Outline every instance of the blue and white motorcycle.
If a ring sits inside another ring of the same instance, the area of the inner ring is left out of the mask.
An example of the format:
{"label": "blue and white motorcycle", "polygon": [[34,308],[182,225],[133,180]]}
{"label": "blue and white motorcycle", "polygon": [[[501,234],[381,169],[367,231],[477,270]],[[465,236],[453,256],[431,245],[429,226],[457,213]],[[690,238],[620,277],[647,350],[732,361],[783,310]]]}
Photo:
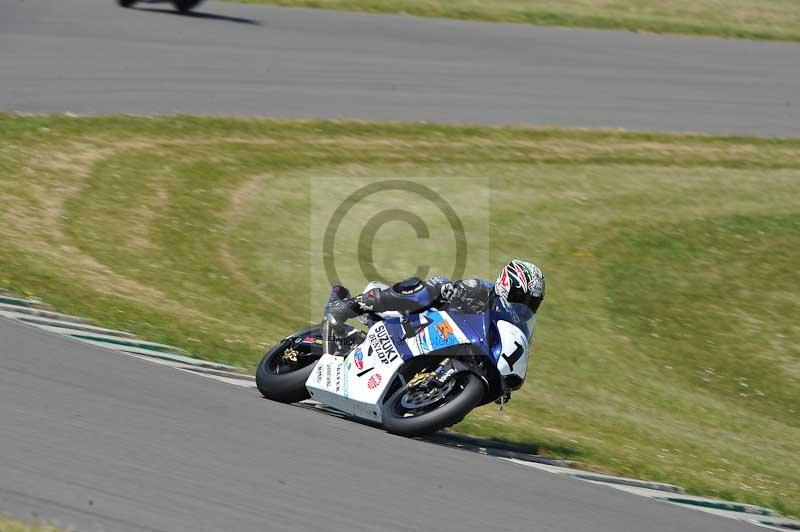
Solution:
{"label": "blue and white motorcycle", "polygon": [[[473,408],[494,401],[501,404],[524,383],[536,316],[524,305],[507,305],[497,297],[483,311],[476,313],[461,312],[446,305],[439,309],[429,306],[425,310],[407,315],[391,312],[366,316],[367,332],[348,326],[345,338],[335,338],[327,321],[289,336],[267,352],[257,368],[256,381],[259,389],[266,398],[287,403],[313,399],[351,416],[380,424],[389,432],[406,436],[429,434],[460,422]],[[366,288],[383,287],[376,282]]]}

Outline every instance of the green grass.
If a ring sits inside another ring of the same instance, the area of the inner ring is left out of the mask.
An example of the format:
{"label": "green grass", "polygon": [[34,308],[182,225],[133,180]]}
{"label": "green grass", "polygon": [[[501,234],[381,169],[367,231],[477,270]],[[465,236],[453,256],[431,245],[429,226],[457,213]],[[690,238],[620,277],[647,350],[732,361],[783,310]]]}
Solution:
{"label": "green grass", "polygon": [[524,0],[423,0],[235,0],[241,2],[384,13],[399,13],[419,16],[533,24],[553,26],[571,26],[659,33],[693,34],[734,38],[800,41],[800,3],[793,0]]}
{"label": "green grass", "polygon": [[[265,348],[320,313],[318,234],[344,191],[370,181],[369,176],[419,178],[445,195],[462,218],[471,242],[468,274],[492,278],[498,266],[512,256],[528,257],[544,268],[549,294],[541,310],[528,382],[502,415],[492,406],[477,410],[458,428],[474,434],[536,445],[543,453],[575,460],[593,469],[677,483],[695,492],[770,506],[800,516],[800,275],[800,139],[763,139],[576,130],[322,122],[288,122],[254,119],[106,117],[96,118],[0,116],[0,286],[41,297],[63,311],[89,316],[104,325],[132,330],[152,340],[176,344],[208,358],[253,368]],[[390,222],[378,232],[375,265],[389,278],[413,272],[421,257],[429,260],[434,272],[452,270],[452,234],[435,220],[430,240],[420,240],[405,224]],[[352,226],[337,237],[337,264],[344,280],[358,290],[362,278],[342,243],[356,242]]]}
{"label": "green grass", "polygon": [[0,532],[59,532],[59,529],[53,527],[40,525],[32,525],[26,524],[16,521],[10,520],[1,516],[0,517]]}

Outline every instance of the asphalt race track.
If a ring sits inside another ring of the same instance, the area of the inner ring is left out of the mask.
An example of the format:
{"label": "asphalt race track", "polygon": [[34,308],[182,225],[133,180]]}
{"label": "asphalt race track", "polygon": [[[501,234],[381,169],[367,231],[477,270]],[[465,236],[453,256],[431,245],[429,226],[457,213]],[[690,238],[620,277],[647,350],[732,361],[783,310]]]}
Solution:
{"label": "asphalt race track", "polygon": [[164,4],[145,4],[142,9],[122,10],[114,0],[1,0],[0,5],[0,111],[157,114],[162,113],[224,114],[420,121],[526,124],[786,135],[800,135],[800,45],[493,24],[213,3],[202,4],[198,16],[177,16]]}
{"label": "asphalt race track", "polygon": [[738,522],[653,501],[476,454],[393,436],[379,430],[300,407],[271,403],[252,390],[232,386],[93,347],[0,319],[0,512],[28,520],[35,515],[84,532],[175,531],[409,531],[418,530],[445,531],[686,532],[734,532],[756,529]]}

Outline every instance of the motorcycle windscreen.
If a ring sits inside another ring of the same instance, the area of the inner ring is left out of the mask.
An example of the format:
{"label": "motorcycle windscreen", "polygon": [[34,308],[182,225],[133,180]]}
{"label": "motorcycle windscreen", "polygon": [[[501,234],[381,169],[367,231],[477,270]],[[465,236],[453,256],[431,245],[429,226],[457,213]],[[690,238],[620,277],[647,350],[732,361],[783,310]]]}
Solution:
{"label": "motorcycle windscreen", "polygon": [[515,317],[513,321],[523,332],[528,340],[528,344],[531,345],[533,341],[533,334],[535,326],[536,315],[530,308],[525,305],[514,303],[511,306],[512,312]]}

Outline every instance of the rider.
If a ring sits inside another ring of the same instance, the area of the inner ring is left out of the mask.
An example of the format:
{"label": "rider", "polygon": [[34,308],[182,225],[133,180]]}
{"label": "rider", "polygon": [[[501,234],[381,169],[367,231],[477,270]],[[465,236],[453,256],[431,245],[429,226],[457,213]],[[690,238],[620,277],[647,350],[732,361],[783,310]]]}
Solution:
{"label": "rider", "polygon": [[354,297],[349,297],[349,291],[341,286],[334,286],[326,312],[328,318],[335,329],[341,329],[347,320],[370,312],[376,313],[394,311],[406,314],[420,311],[430,307],[441,308],[442,304],[459,311],[477,313],[486,309],[494,302],[511,309],[521,322],[528,322],[536,313],[544,297],[545,287],[544,277],[540,269],[530,262],[514,259],[501,270],[494,285],[486,281],[478,279],[467,279],[453,282],[442,276],[434,277],[424,282],[414,276],[384,289],[374,288]]}

